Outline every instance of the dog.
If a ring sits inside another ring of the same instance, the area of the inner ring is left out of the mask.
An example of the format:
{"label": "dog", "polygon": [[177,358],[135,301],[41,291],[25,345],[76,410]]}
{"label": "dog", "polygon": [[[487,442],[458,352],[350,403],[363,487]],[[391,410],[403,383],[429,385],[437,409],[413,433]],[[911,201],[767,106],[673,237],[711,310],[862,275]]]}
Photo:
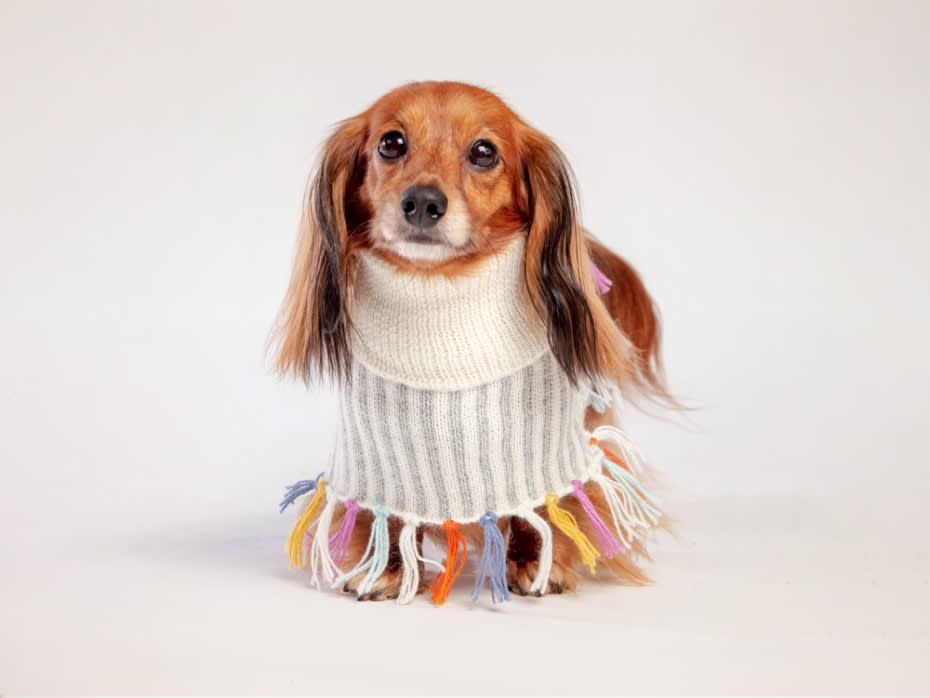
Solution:
{"label": "dog", "polygon": [[[339,587],[361,600],[410,599],[427,588],[426,567],[439,570],[430,588],[437,603],[444,601],[467,556],[482,548],[475,597],[486,579],[494,599],[576,591],[586,567],[637,585],[649,581],[638,560],[646,557],[645,532],[661,524],[662,515],[640,480],[644,476],[638,452],[614,425],[609,393],[670,400],[661,368],[659,321],[655,303],[634,268],[581,228],[571,168],[559,148],[488,90],[457,82],[415,82],[390,91],[362,113],[340,123],[326,143],[308,191],[293,268],[276,329],[276,372],[307,381],[332,378],[344,389],[343,422],[335,472],[292,488],[285,503],[314,491],[288,543],[293,565],[304,567],[307,550],[316,583]],[[425,536],[448,549],[445,561],[427,560],[422,547]],[[524,370],[536,371],[518,389],[506,380]],[[591,477],[567,473],[569,461]],[[499,508],[478,515],[492,501]]]}

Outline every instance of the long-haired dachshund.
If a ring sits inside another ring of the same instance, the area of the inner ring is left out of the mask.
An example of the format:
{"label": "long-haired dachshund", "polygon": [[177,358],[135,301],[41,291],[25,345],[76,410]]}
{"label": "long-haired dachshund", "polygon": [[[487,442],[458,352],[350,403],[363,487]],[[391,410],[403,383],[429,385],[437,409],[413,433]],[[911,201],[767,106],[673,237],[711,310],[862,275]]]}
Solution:
{"label": "long-haired dachshund", "polygon": [[[571,171],[559,148],[489,91],[455,82],[418,82],[393,90],[360,114],[342,122],[329,139],[309,188],[291,279],[278,322],[276,371],[305,379],[335,378],[342,387],[341,429],[325,475],[292,487],[284,504],[311,492],[287,546],[295,566],[310,565],[314,580],[367,599],[409,599],[429,586],[435,602],[442,602],[468,558],[477,561],[476,599],[486,582],[493,599],[576,590],[582,570],[600,567],[630,583],[648,581],[636,560],[645,555],[644,536],[662,517],[645,485],[638,451],[612,423],[610,392],[668,398],[659,362],[659,325],[653,302],[634,268],[581,229]],[[444,560],[428,560],[422,546],[426,535],[447,552]]]}

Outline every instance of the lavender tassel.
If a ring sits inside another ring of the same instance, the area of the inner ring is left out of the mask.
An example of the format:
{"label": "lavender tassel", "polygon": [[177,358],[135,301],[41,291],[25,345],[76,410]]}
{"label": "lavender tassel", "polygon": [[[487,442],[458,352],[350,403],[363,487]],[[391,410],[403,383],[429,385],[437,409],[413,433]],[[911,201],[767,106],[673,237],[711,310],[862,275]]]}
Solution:
{"label": "lavender tassel", "polygon": [[278,507],[281,514],[299,497],[316,489],[318,481],[322,477],[323,473],[319,474],[316,479],[299,481],[287,487],[285,496]]}
{"label": "lavender tassel", "polygon": [[592,260],[591,262],[591,272],[596,285],[601,293],[602,294],[606,294],[612,286],[612,282],[597,266]]}

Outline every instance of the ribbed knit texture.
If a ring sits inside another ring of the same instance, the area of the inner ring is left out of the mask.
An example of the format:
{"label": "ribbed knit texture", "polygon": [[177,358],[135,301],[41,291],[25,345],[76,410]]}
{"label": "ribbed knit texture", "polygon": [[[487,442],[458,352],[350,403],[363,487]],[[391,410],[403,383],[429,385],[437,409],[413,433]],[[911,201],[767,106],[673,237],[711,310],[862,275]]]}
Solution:
{"label": "ribbed knit texture", "polygon": [[477,521],[488,510],[504,516],[526,506],[542,504],[546,492],[571,492],[573,479],[586,479],[597,456],[588,444],[582,423],[587,395],[572,387],[554,357],[548,352],[533,364],[501,379],[472,388],[454,391],[417,389],[379,377],[363,364],[355,364],[352,380],[342,398],[342,434],[330,478],[332,490],[340,496],[354,497],[366,508],[382,502],[397,516],[412,515],[438,524],[450,517],[461,522]]}

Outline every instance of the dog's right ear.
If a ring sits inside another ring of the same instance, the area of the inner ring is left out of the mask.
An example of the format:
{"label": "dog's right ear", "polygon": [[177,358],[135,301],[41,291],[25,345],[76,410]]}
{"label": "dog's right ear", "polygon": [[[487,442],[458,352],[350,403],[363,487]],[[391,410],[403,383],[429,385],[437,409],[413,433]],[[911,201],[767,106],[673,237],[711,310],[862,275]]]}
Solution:
{"label": "dog's right ear", "polygon": [[275,346],[275,369],[279,375],[301,377],[306,383],[315,377],[332,376],[341,380],[348,376],[351,364],[348,337],[350,322],[348,305],[349,267],[347,252],[350,238],[363,232],[369,216],[360,195],[366,164],[364,149],[368,134],[367,113],[341,123],[326,143],[315,174],[309,185],[299,228],[296,255],[288,288],[279,314],[274,336]]}

